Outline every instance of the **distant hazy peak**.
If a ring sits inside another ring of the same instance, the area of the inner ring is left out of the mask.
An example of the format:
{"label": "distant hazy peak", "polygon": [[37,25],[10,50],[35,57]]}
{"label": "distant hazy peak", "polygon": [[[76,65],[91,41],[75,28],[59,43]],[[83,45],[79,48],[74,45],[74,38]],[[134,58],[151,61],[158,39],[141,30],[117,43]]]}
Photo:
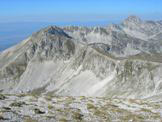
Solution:
{"label": "distant hazy peak", "polygon": [[135,26],[139,25],[138,26],[142,24],[143,22],[139,17],[135,16],[130,16],[122,22],[122,26],[123,25],[126,27],[130,27]]}
{"label": "distant hazy peak", "polygon": [[135,16],[130,16],[124,21],[127,22],[132,22],[139,23],[143,21],[139,18],[140,17]]}
{"label": "distant hazy peak", "polygon": [[157,22],[162,25],[162,20],[161,20],[159,21]]}

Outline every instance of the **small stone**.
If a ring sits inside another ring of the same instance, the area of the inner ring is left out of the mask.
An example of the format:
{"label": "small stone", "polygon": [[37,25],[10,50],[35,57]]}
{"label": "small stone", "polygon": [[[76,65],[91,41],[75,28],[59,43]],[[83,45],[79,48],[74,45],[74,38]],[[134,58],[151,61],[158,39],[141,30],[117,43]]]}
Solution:
{"label": "small stone", "polygon": [[21,106],[25,105],[27,104],[24,102],[13,102],[15,103],[11,103],[10,106],[17,107],[23,107]]}
{"label": "small stone", "polygon": [[45,114],[45,112],[40,110],[36,108],[35,107],[34,112],[37,114]]}
{"label": "small stone", "polygon": [[6,98],[4,95],[0,94],[0,100],[5,100]]}
{"label": "small stone", "polygon": [[1,122],[1,120],[8,120],[8,119],[3,117],[1,113],[0,112],[0,122]]}
{"label": "small stone", "polygon": [[10,111],[12,109],[8,107],[4,107],[2,108],[8,111]]}

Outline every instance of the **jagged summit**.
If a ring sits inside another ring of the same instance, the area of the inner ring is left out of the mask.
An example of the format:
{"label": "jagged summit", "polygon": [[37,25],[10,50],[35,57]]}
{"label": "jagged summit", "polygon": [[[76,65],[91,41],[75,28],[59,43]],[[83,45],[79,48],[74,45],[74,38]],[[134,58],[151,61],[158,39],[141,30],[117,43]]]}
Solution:
{"label": "jagged summit", "polygon": [[47,27],[42,29],[36,33],[35,32],[33,36],[44,34],[45,35],[53,35],[61,37],[62,36],[69,38],[72,38],[66,33],[65,33],[63,29],[57,26],[49,26]]}
{"label": "jagged summit", "polygon": [[142,25],[143,23],[143,22],[139,17],[135,16],[129,16],[129,17],[125,19],[122,23],[122,26],[132,29],[136,29]]}
{"label": "jagged summit", "polygon": [[133,16],[129,16],[126,20],[125,18],[124,22],[130,22],[137,23],[141,23],[143,21],[137,16],[131,15]]}

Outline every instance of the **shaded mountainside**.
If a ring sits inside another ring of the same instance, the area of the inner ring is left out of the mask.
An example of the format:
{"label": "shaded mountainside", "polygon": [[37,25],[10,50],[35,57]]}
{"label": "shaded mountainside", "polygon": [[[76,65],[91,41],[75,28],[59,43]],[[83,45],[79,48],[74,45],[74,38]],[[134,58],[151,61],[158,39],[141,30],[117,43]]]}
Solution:
{"label": "shaded mountainside", "polygon": [[27,39],[12,48],[6,50],[0,54],[0,90],[4,93],[26,93],[47,94],[51,94],[65,96],[99,96],[112,98],[113,97],[136,98],[145,98],[160,94],[162,91],[162,47],[161,38],[162,24],[159,22],[147,21],[143,21],[137,17],[131,16],[120,25],[111,25],[107,27],[94,27],[92,28],[68,26],[70,27],[59,27],[53,26],[45,28],[35,33]]}

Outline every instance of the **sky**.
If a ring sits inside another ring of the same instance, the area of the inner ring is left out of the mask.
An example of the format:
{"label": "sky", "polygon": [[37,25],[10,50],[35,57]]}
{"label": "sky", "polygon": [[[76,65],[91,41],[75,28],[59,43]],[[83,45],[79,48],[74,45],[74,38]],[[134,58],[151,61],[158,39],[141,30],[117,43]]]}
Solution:
{"label": "sky", "polygon": [[0,0],[0,22],[54,22],[62,22],[83,21],[104,21],[109,20],[113,21],[122,19],[130,15],[136,15],[141,17],[145,19],[162,19],[162,0]]}

